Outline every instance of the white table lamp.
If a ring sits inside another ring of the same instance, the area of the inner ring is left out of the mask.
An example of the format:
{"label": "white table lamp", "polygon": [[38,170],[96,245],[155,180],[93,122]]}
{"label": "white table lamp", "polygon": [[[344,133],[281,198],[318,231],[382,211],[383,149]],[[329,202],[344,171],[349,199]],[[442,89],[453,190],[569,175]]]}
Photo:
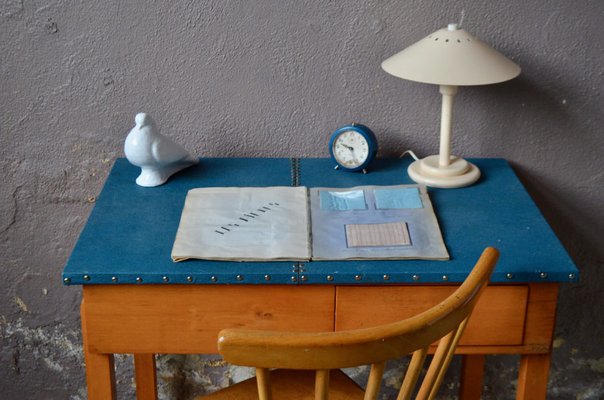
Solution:
{"label": "white table lamp", "polygon": [[407,80],[440,85],[440,92],[443,96],[441,120],[440,154],[415,161],[408,168],[409,175],[415,181],[432,187],[453,188],[471,185],[480,177],[480,172],[476,166],[459,157],[450,154],[453,100],[459,86],[466,86],[492,84],[509,80],[520,74],[520,67],[497,51],[454,24],[449,24],[447,28],[443,28],[387,59],[382,64],[382,68],[390,74]]}

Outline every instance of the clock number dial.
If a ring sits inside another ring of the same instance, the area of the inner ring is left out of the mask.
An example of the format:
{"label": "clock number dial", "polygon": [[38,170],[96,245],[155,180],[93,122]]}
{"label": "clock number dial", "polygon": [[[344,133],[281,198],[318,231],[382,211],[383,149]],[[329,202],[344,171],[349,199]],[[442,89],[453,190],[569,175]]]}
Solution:
{"label": "clock number dial", "polygon": [[331,136],[329,144],[329,151],[332,158],[336,163],[336,169],[340,167],[348,171],[361,171],[365,172],[365,168],[370,164],[377,154],[377,140],[374,134],[369,128],[364,125],[358,124],[351,124],[337,129]]}
{"label": "clock number dial", "polygon": [[350,130],[342,133],[336,138],[333,144],[333,153],[338,162],[348,168],[354,168],[363,164],[369,156],[369,147],[366,139],[356,131]]}

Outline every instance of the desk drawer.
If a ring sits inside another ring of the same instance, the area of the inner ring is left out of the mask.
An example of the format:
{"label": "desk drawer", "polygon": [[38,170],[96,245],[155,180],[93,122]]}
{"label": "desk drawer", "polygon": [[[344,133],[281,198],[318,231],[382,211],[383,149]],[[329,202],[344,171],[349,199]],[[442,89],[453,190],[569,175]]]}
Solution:
{"label": "desk drawer", "polygon": [[[343,330],[368,327],[400,320],[422,312],[443,300],[455,290],[456,286],[399,286],[377,287],[350,287],[342,286],[336,288],[336,330]],[[495,345],[521,345],[523,341],[528,295],[528,286],[489,286],[482,295],[459,344],[468,346]]]}
{"label": "desk drawer", "polygon": [[87,345],[91,351],[105,353],[216,353],[217,334],[221,329],[238,327],[264,330],[333,331],[334,307],[334,286],[228,285],[140,285],[84,286],[84,300],[82,304],[82,324],[84,331],[88,332]]}

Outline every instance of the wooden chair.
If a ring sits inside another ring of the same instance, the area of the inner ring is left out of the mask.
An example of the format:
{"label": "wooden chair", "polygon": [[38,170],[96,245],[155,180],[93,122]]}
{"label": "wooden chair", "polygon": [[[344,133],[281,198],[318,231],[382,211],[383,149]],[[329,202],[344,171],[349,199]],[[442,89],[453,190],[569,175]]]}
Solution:
{"label": "wooden chair", "polygon": [[[256,377],[203,397],[215,400],[228,399],[239,400],[252,399],[269,400],[273,398],[290,400],[313,399],[327,400],[376,399],[379,391],[386,361],[413,353],[397,399],[411,399],[430,345],[439,340],[433,357],[416,395],[416,399],[434,399],[471,313],[495,266],[499,253],[495,248],[486,248],[464,283],[445,300],[424,312],[401,321],[369,328],[345,331],[318,333],[283,332],[240,329],[225,329],[220,332],[218,341],[219,351],[226,361],[234,364],[256,367]],[[365,392],[338,369],[371,364],[367,386]]]}

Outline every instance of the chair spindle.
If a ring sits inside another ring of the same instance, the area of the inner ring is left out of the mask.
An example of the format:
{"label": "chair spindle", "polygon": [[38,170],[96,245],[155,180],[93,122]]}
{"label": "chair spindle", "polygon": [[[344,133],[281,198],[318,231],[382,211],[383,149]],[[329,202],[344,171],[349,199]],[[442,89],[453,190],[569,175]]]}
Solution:
{"label": "chair spindle", "polygon": [[272,400],[272,389],[270,379],[270,370],[266,368],[256,368],[256,376],[259,400]]}
{"label": "chair spindle", "polygon": [[315,376],[315,400],[328,400],[329,384],[329,370],[317,370]]}
{"label": "chair spindle", "polygon": [[415,351],[410,362],[398,395],[396,400],[408,400],[410,399],[420,374],[428,351],[428,346]]}
{"label": "chair spindle", "polygon": [[364,397],[364,400],[375,400],[378,396],[385,367],[385,362],[378,363],[371,364],[371,368]]}

